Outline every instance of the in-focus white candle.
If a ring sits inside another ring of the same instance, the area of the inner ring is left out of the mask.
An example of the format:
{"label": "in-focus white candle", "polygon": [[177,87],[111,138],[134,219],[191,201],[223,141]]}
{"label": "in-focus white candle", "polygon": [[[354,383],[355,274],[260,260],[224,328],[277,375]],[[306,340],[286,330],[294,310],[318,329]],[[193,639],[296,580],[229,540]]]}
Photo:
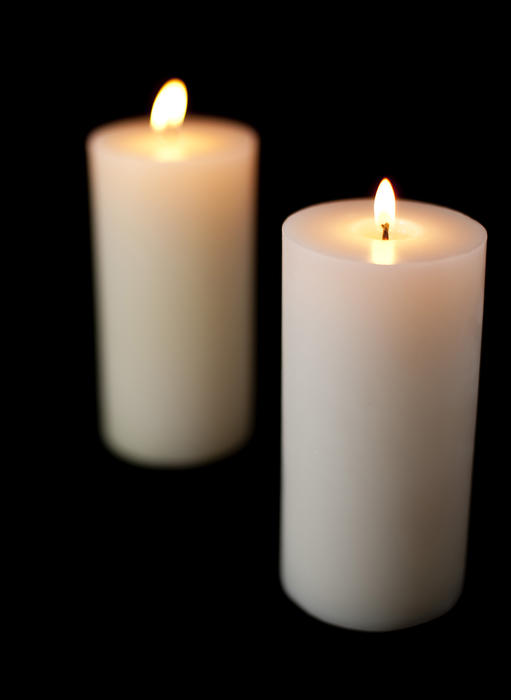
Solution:
{"label": "in-focus white candle", "polygon": [[381,223],[375,223],[372,199],[356,199],[316,205],[291,215],[283,224],[283,458],[281,536],[281,581],[286,592],[298,605],[317,618],[336,625],[363,630],[389,630],[421,623],[443,614],[455,603],[463,589],[478,386],[483,303],[486,233],[482,225],[460,213],[442,207],[411,201],[399,201],[396,221],[390,226],[389,239],[383,241]]}
{"label": "in-focus white candle", "polygon": [[153,109],[153,128],[147,118],[129,119],[102,126],[89,135],[87,144],[95,268],[100,411],[100,428],[106,444],[123,458],[154,466],[192,465],[223,456],[244,444],[252,429],[253,381],[254,262],[259,139],[254,130],[244,124],[212,117],[187,117],[181,127],[172,113],[166,118]]}

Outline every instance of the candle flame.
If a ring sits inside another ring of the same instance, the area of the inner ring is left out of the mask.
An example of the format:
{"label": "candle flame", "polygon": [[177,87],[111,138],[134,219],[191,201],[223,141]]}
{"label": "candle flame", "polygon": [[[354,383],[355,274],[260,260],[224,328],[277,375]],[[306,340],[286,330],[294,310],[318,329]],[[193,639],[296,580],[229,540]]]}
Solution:
{"label": "candle flame", "polygon": [[159,91],[154,101],[150,117],[150,123],[152,128],[156,131],[162,131],[169,127],[175,128],[180,126],[183,122],[186,114],[188,99],[187,89],[184,83],[178,79],[173,79],[166,82]]}
{"label": "candle flame", "polygon": [[395,222],[395,214],[396,208],[395,195],[391,183],[386,177],[381,182],[376,193],[374,201],[374,215],[375,223],[381,235],[384,228],[387,224],[387,233],[389,233]]}

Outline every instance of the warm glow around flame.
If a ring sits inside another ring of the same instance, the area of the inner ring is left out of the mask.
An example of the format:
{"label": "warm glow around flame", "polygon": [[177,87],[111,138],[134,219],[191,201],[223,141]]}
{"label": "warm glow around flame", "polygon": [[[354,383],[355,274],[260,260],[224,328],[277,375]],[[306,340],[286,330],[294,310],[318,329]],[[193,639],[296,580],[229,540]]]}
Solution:
{"label": "warm glow around flame", "polygon": [[150,123],[152,128],[156,131],[162,131],[169,127],[177,128],[183,123],[186,113],[188,101],[188,95],[186,86],[180,79],[172,79],[164,84],[158,93],[154,101],[150,117]]}
{"label": "warm glow around flame", "polygon": [[377,239],[371,241],[371,262],[380,265],[393,265],[396,261],[395,240],[375,240]]}
{"label": "warm glow around flame", "polygon": [[389,232],[391,232],[394,225],[396,208],[395,195],[391,183],[386,177],[381,182],[376,193],[374,201],[374,216],[376,225],[380,234],[385,223],[389,225]]}

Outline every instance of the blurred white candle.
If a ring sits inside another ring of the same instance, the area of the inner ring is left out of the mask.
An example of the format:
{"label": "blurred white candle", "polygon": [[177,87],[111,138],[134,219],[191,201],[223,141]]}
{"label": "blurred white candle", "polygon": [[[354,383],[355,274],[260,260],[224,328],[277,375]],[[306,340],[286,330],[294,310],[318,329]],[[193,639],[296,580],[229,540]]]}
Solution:
{"label": "blurred white candle", "polygon": [[[95,267],[101,433],[108,446],[125,459],[154,466],[192,465],[219,457],[241,446],[250,435],[252,424],[253,382],[254,257],[259,138],[247,125],[211,117],[187,117],[182,124],[186,108],[186,88],[176,80],[160,93],[150,118],[128,119],[100,127],[89,135],[87,145]],[[162,116],[161,104],[168,109]]]}
{"label": "blurred white candle", "polygon": [[283,457],[281,547],[281,580],[288,595],[310,614],[330,623],[360,630],[389,630],[425,622],[447,611],[457,601],[463,586],[477,400],[483,303],[486,233],[482,225],[455,211],[419,202],[398,201],[398,219],[390,223],[389,240],[382,240],[382,222],[373,216],[373,200],[363,199],[332,202],[311,207],[291,215],[283,224]]}

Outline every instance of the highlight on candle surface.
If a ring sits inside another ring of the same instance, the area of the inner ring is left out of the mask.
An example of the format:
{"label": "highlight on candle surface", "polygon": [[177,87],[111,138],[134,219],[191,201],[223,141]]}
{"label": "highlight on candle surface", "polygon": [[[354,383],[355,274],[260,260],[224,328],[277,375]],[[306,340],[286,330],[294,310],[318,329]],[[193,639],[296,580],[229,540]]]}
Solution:
{"label": "highlight on candle surface", "polygon": [[376,193],[374,201],[374,219],[379,232],[384,239],[388,239],[391,230],[395,222],[395,214],[396,208],[395,195],[391,183],[386,177],[381,182]]}
{"label": "highlight on candle surface", "polygon": [[380,265],[391,265],[395,264],[396,260],[395,241],[376,239],[371,241],[371,262]]}
{"label": "highlight on candle surface", "polygon": [[168,128],[178,128],[183,122],[186,114],[188,101],[188,95],[186,86],[180,79],[173,79],[166,82],[159,91],[154,101],[150,117],[150,123],[152,128],[156,131],[162,131]]}

